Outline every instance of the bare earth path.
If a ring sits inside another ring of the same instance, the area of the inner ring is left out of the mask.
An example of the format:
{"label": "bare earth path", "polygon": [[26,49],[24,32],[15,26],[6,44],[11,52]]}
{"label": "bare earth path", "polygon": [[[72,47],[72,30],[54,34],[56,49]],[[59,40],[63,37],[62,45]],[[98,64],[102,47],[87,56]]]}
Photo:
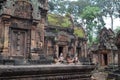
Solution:
{"label": "bare earth path", "polygon": [[93,79],[94,80],[107,80],[107,78],[108,74],[104,72],[94,72],[92,77]]}

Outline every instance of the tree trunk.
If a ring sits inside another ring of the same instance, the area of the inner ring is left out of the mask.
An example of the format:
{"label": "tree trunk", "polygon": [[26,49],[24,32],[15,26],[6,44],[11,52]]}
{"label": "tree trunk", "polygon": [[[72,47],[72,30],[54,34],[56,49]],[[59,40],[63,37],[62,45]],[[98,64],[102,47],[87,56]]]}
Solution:
{"label": "tree trunk", "polygon": [[111,28],[113,31],[113,17],[110,13],[111,23]]}

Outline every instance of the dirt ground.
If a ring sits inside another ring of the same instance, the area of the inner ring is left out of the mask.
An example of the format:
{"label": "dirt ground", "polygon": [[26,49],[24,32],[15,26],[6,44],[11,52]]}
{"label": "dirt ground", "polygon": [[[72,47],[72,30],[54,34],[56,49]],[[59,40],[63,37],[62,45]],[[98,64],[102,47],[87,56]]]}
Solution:
{"label": "dirt ground", "polygon": [[93,71],[93,74],[91,78],[93,79],[91,80],[107,80],[108,73],[95,71],[94,73]]}

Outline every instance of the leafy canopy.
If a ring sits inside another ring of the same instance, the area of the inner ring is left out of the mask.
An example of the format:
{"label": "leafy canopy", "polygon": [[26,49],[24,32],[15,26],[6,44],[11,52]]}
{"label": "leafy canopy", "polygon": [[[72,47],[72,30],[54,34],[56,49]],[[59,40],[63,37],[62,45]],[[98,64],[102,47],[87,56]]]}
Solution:
{"label": "leafy canopy", "polygon": [[88,20],[94,20],[98,15],[100,11],[99,7],[95,7],[87,6],[83,11],[83,13],[81,15],[82,18]]}

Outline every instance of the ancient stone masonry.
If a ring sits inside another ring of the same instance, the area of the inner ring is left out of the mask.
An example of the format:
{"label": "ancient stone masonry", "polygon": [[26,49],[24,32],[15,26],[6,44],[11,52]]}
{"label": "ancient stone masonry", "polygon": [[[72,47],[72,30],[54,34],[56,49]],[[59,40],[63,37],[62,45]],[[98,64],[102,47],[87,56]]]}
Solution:
{"label": "ancient stone masonry", "polygon": [[76,54],[78,58],[82,60],[81,61],[85,59],[86,57],[87,59],[87,46],[86,42],[87,42],[85,30],[80,26],[82,25],[79,25],[79,29],[76,25],[75,26],[72,22],[69,16],[63,16],[52,14],[48,14],[48,26],[45,27],[45,41],[44,45],[45,49],[44,47],[45,50],[44,50],[47,56],[55,55],[58,59],[62,54],[63,56],[63,57],[66,61],[66,59],[69,55],[72,59]]}
{"label": "ancient stone masonry", "polygon": [[43,32],[44,34],[44,26],[46,18],[47,10],[48,12],[47,4],[47,0],[43,0],[41,3],[41,0],[36,1],[32,0],[4,0],[0,1],[0,28],[1,32],[0,37],[0,45],[1,57],[4,59],[23,59],[40,59],[36,57],[39,56],[39,50],[43,49],[41,48],[42,44],[44,44],[44,38],[40,32]]}
{"label": "ancient stone masonry", "polygon": [[[83,29],[81,25],[74,25],[72,18],[70,15],[63,16],[52,14],[47,14],[48,10],[48,0],[0,0],[0,80],[79,80],[77,79],[84,80],[90,80],[91,75],[91,71],[94,69],[94,65],[84,65],[80,65],[86,63],[89,59],[88,60],[87,47],[87,42],[86,33],[84,29]],[[73,65],[66,65],[70,63]],[[58,62],[60,64],[54,64]]]}
{"label": "ancient stone masonry", "polygon": [[93,47],[92,45],[91,49],[93,56],[93,61],[95,64],[99,64],[98,63],[102,66],[110,65],[114,64],[118,64],[118,52],[117,54],[118,49],[116,45],[115,44],[115,36],[114,32],[110,29],[103,28],[100,32],[99,37],[99,43],[97,44],[93,44]]}
{"label": "ancient stone masonry", "polygon": [[0,66],[0,80],[92,80],[90,79],[91,75],[90,73],[94,68],[94,66],[84,65],[85,66],[77,65],[33,65],[35,66],[31,65],[33,66],[9,66],[9,68],[6,66]]}
{"label": "ancient stone masonry", "polygon": [[81,27],[81,25],[74,25],[72,18],[68,13],[66,16],[62,16],[58,15],[50,14],[47,15],[48,7],[48,1],[46,0],[36,0],[38,1],[30,0],[3,0],[1,1],[0,2],[0,27],[1,32],[0,37],[0,49],[1,59],[6,61],[7,60],[13,61],[17,59],[18,60],[19,59],[24,61],[39,60],[43,58],[44,59],[48,58],[48,62],[50,61],[49,59],[54,60],[54,58],[52,58],[56,55],[59,58],[62,53],[64,58],[66,61],[67,56],[74,58],[75,56],[81,60],[82,61],[84,61],[85,58],[87,58],[87,42],[85,30]]}
{"label": "ancient stone masonry", "polygon": [[[115,42],[116,47],[117,45],[118,51],[117,49],[118,55],[117,57],[118,61],[118,66],[114,66],[109,74],[108,78],[109,76],[109,78],[113,78],[117,80],[120,80],[120,66],[119,68],[120,64],[120,30],[119,30],[116,35]],[[110,69],[109,70],[110,72]]]}
{"label": "ancient stone masonry", "polygon": [[120,32],[119,30],[116,36],[116,45],[118,49],[118,63],[120,66]]}

